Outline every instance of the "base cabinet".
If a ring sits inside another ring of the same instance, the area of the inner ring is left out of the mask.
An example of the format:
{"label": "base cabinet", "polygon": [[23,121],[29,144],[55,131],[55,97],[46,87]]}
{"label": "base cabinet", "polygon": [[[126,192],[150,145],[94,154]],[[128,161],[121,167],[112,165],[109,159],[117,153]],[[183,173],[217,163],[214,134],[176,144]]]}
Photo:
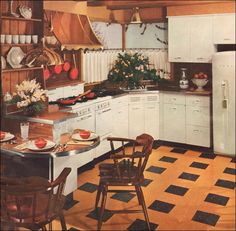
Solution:
{"label": "base cabinet", "polygon": [[185,143],[185,105],[169,104],[164,104],[164,113],[163,111],[164,117],[163,115],[164,121],[164,130],[163,134],[164,140],[175,142]]}

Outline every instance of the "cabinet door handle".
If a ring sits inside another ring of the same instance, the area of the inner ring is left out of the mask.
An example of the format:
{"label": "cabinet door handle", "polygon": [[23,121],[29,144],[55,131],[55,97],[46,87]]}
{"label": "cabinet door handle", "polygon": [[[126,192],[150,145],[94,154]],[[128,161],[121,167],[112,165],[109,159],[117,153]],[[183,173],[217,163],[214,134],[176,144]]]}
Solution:
{"label": "cabinet door handle", "polygon": [[195,99],[195,103],[199,103],[201,101],[197,99],[196,101]]}
{"label": "cabinet door handle", "polygon": [[195,132],[199,132],[199,130],[195,129],[196,130],[192,130]]}
{"label": "cabinet door handle", "polygon": [[173,110],[174,110],[178,109],[175,107],[170,108]]}
{"label": "cabinet door handle", "polygon": [[176,57],[173,59],[177,60],[181,59],[181,57],[177,56],[179,57]]}
{"label": "cabinet door handle", "polygon": [[147,107],[147,109],[155,109],[155,107]]}
{"label": "cabinet door handle", "polygon": [[200,112],[200,110],[192,110],[195,112]]}
{"label": "cabinet door handle", "polygon": [[139,108],[132,108],[132,110],[137,110],[141,108]]}
{"label": "cabinet door handle", "polygon": [[225,42],[226,41],[232,40],[229,38],[224,38]]}
{"label": "cabinet door handle", "polygon": [[199,58],[196,59],[198,60],[203,60],[204,58],[203,57],[199,57]]}
{"label": "cabinet door handle", "polygon": [[173,101],[176,101],[176,98],[172,98]]}

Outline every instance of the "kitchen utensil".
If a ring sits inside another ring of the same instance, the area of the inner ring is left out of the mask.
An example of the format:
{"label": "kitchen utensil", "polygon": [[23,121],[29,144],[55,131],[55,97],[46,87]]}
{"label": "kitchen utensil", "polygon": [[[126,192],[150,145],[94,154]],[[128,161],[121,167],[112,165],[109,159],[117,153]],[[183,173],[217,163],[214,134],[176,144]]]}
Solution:
{"label": "kitchen utensil", "polygon": [[43,72],[44,77],[45,81],[49,79],[51,74],[50,73],[49,69],[46,67],[48,66],[46,66]]}
{"label": "kitchen utensil", "polygon": [[62,106],[68,106],[76,104],[76,97],[69,97],[65,98],[61,98],[57,100],[58,104]]}
{"label": "kitchen utensil", "polygon": [[49,26],[49,31],[52,32],[54,28],[53,29],[52,20],[52,13],[50,13],[50,17]]}
{"label": "kitchen utensil", "polygon": [[64,52],[63,57],[64,60],[63,69],[66,73],[67,72],[69,71],[71,66],[69,62],[69,61],[66,60],[66,55]]}
{"label": "kitchen utensil", "polygon": [[13,0],[9,1],[9,6],[10,12],[8,13],[12,16],[16,17],[20,17],[20,15],[14,12],[13,11]]}
{"label": "kitchen utensil", "polygon": [[12,40],[14,44],[18,44],[19,42],[19,35],[13,35],[12,38]]}
{"label": "kitchen utensil", "polygon": [[72,54],[74,64],[74,68],[71,69],[69,76],[71,80],[73,80],[77,79],[78,75],[78,69],[76,63],[75,54],[73,51]]}
{"label": "kitchen utensil", "polygon": [[6,35],[5,38],[7,44],[11,44],[12,42],[12,35]]}
{"label": "kitchen utensil", "polygon": [[24,35],[19,35],[19,41],[21,44],[25,44],[26,36]]}
{"label": "kitchen utensil", "polygon": [[32,42],[35,44],[39,43],[38,42],[38,35],[32,35]]}
{"label": "kitchen utensil", "polygon": [[54,66],[54,71],[56,74],[60,74],[62,70],[62,65],[60,64],[58,64]]}
{"label": "kitchen utensil", "polygon": [[28,44],[32,43],[31,42],[31,35],[26,35],[25,38],[25,42]]}
{"label": "kitchen utensil", "polygon": [[21,62],[23,59],[25,55],[25,54],[20,47],[12,47],[8,53],[7,56],[7,61],[11,66],[13,68],[21,68],[22,66]]}

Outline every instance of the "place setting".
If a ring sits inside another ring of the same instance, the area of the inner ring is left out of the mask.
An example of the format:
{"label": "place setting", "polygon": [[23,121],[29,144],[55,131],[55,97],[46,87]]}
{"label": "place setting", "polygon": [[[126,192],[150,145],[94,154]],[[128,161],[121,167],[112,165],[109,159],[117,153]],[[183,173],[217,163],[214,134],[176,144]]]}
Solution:
{"label": "place setting", "polygon": [[95,133],[91,131],[85,130],[78,130],[76,133],[72,134],[71,138],[72,139],[67,142],[68,145],[84,145],[88,146],[93,144],[94,142],[98,137],[99,136]]}
{"label": "place setting", "polygon": [[0,131],[0,142],[2,143],[3,142],[12,141],[15,137],[12,133],[3,131]]}

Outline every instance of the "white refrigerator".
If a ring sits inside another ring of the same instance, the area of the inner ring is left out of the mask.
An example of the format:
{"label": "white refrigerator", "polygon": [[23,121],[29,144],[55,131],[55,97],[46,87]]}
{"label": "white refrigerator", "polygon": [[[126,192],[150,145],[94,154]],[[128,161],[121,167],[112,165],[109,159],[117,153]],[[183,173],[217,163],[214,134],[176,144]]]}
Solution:
{"label": "white refrigerator", "polygon": [[212,70],[213,78],[212,76],[213,98],[213,142],[214,152],[218,154],[223,154],[233,156],[235,156],[236,151],[235,146],[235,51],[227,51],[225,52],[219,52],[214,54],[212,62]]}

